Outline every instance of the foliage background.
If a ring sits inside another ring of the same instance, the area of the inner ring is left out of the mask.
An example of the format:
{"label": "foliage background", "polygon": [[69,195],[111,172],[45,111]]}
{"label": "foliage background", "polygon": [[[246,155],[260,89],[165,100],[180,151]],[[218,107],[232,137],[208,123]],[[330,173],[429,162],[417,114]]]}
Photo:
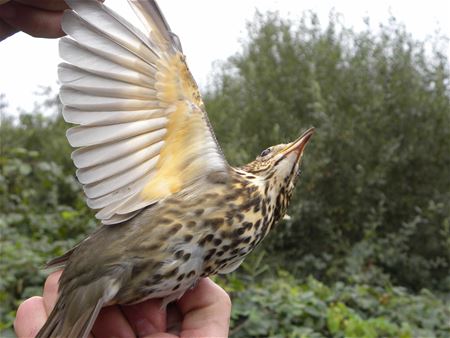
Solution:
{"label": "foliage background", "polygon": [[[276,13],[258,14],[249,26],[243,52],[231,57],[215,70],[214,81],[205,94],[205,102],[217,135],[231,164],[244,164],[267,146],[293,139],[309,126],[315,126],[317,131],[305,154],[301,180],[289,212],[291,219],[282,223],[236,273],[217,279],[233,297],[232,336],[241,337],[449,337],[450,330],[450,78],[448,56],[443,53],[446,38],[437,35],[425,41],[416,41],[393,17],[375,33],[368,29],[358,33],[341,25],[337,15],[331,14],[329,26],[323,27],[312,13],[292,21],[281,19]],[[67,127],[60,116],[58,99],[47,91],[48,102],[15,120],[0,96],[1,123],[0,186],[1,197],[0,328],[9,329],[20,300],[39,293],[45,274],[40,270],[45,260],[64,252],[96,226],[91,213],[85,206],[81,190],[74,177],[69,148],[64,135]],[[55,110],[51,118],[41,115],[44,110]]]}

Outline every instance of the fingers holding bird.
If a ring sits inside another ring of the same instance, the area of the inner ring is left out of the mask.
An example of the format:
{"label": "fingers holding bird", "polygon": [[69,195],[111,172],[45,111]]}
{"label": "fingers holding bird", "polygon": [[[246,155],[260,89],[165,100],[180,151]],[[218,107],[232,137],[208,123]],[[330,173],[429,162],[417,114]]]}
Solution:
{"label": "fingers holding bird", "polygon": [[19,31],[23,31],[28,34],[35,37],[56,38],[65,35],[61,28],[61,20],[64,9],[68,8],[63,0],[42,1],[24,0],[21,1],[13,0],[0,4],[0,41],[10,36]]}
{"label": "fingers holding bird", "polygon": [[229,323],[231,311],[231,301],[229,295],[218,285],[208,278],[199,280],[197,287],[189,291],[177,302],[183,316],[182,331],[183,335],[188,337],[192,336],[227,337],[228,333]]}
{"label": "fingers holding bird", "polygon": [[[224,337],[228,336],[228,330],[231,307],[230,299],[227,293],[210,279],[206,278],[200,280],[197,286],[188,292],[175,304],[168,306],[167,311],[161,310],[161,299],[152,299],[138,304],[118,306],[109,306],[102,309],[94,325],[90,338],[114,337],[159,337],[174,338],[181,335],[188,336],[207,336]],[[55,305],[58,295],[58,281],[63,271],[58,271],[49,275],[44,286],[43,297],[33,297],[23,302],[18,309],[14,325],[16,333],[19,338],[26,337],[35,337]]]}
{"label": "fingers holding bird", "polygon": [[17,311],[16,316],[14,323],[14,327],[16,334],[18,338],[22,338],[35,337],[42,326],[43,326],[47,319],[47,315],[43,299],[42,297],[35,296],[24,301],[19,307]]}
{"label": "fingers holding bird", "polygon": [[151,299],[137,304],[121,306],[121,311],[128,321],[136,334],[140,337],[142,337],[159,332],[166,332],[166,323],[167,317],[165,311],[161,310],[161,299]]}
{"label": "fingers holding bird", "polygon": [[49,275],[44,285],[43,296],[43,300],[47,317],[49,316],[55,305],[58,297],[58,284],[60,277],[62,273],[62,270],[53,273]]}

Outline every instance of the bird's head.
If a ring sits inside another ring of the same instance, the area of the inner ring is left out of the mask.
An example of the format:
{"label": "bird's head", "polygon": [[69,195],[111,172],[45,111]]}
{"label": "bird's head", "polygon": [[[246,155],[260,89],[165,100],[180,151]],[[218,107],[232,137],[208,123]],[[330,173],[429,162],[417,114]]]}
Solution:
{"label": "bird's head", "polygon": [[243,167],[244,170],[262,179],[272,186],[274,189],[279,190],[283,189],[285,193],[290,194],[292,191],[299,173],[300,164],[304,149],[310,138],[314,132],[314,128],[310,128],[305,132],[296,140],[290,143],[272,146],[262,151],[262,153],[253,161]]}

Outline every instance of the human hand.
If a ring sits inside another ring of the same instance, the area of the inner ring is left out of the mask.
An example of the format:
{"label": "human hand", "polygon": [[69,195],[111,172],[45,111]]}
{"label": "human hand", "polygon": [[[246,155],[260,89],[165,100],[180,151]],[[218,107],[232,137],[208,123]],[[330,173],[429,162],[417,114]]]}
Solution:
{"label": "human hand", "polygon": [[63,0],[0,0],[0,41],[3,40],[19,31],[23,31],[28,34],[35,37],[53,38],[62,37],[64,33],[61,28],[61,20],[63,12],[68,7]]}
{"label": "human hand", "polygon": [[[171,338],[180,337],[227,337],[228,335],[231,306],[230,299],[226,292],[211,280],[207,278],[199,280],[198,286],[188,292],[177,302],[176,306],[169,305],[167,311],[161,311],[161,300],[149,300],[138,304],[125,306],[110,306],[102,309],[91,332],[96,338],[119,337]],[[28,299],[19,306],[14,325],[17,338],[35,337],[39,330],[44,324],[56,302],[57,296],[57,283],[62,271],[58,271],[48,277],[44,287],[43,297],[36,296]]]}

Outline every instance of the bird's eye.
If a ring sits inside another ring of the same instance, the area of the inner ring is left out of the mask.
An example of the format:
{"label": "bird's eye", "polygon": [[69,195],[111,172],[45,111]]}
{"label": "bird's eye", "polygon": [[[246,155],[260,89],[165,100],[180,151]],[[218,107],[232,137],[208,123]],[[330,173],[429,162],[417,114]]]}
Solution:
{"label": "bird's eye", "polygon": [[260,157],[264,157],[268,155],[271,151],[271,150],[272,149],[268,148],[266,149],[261,152]]}

